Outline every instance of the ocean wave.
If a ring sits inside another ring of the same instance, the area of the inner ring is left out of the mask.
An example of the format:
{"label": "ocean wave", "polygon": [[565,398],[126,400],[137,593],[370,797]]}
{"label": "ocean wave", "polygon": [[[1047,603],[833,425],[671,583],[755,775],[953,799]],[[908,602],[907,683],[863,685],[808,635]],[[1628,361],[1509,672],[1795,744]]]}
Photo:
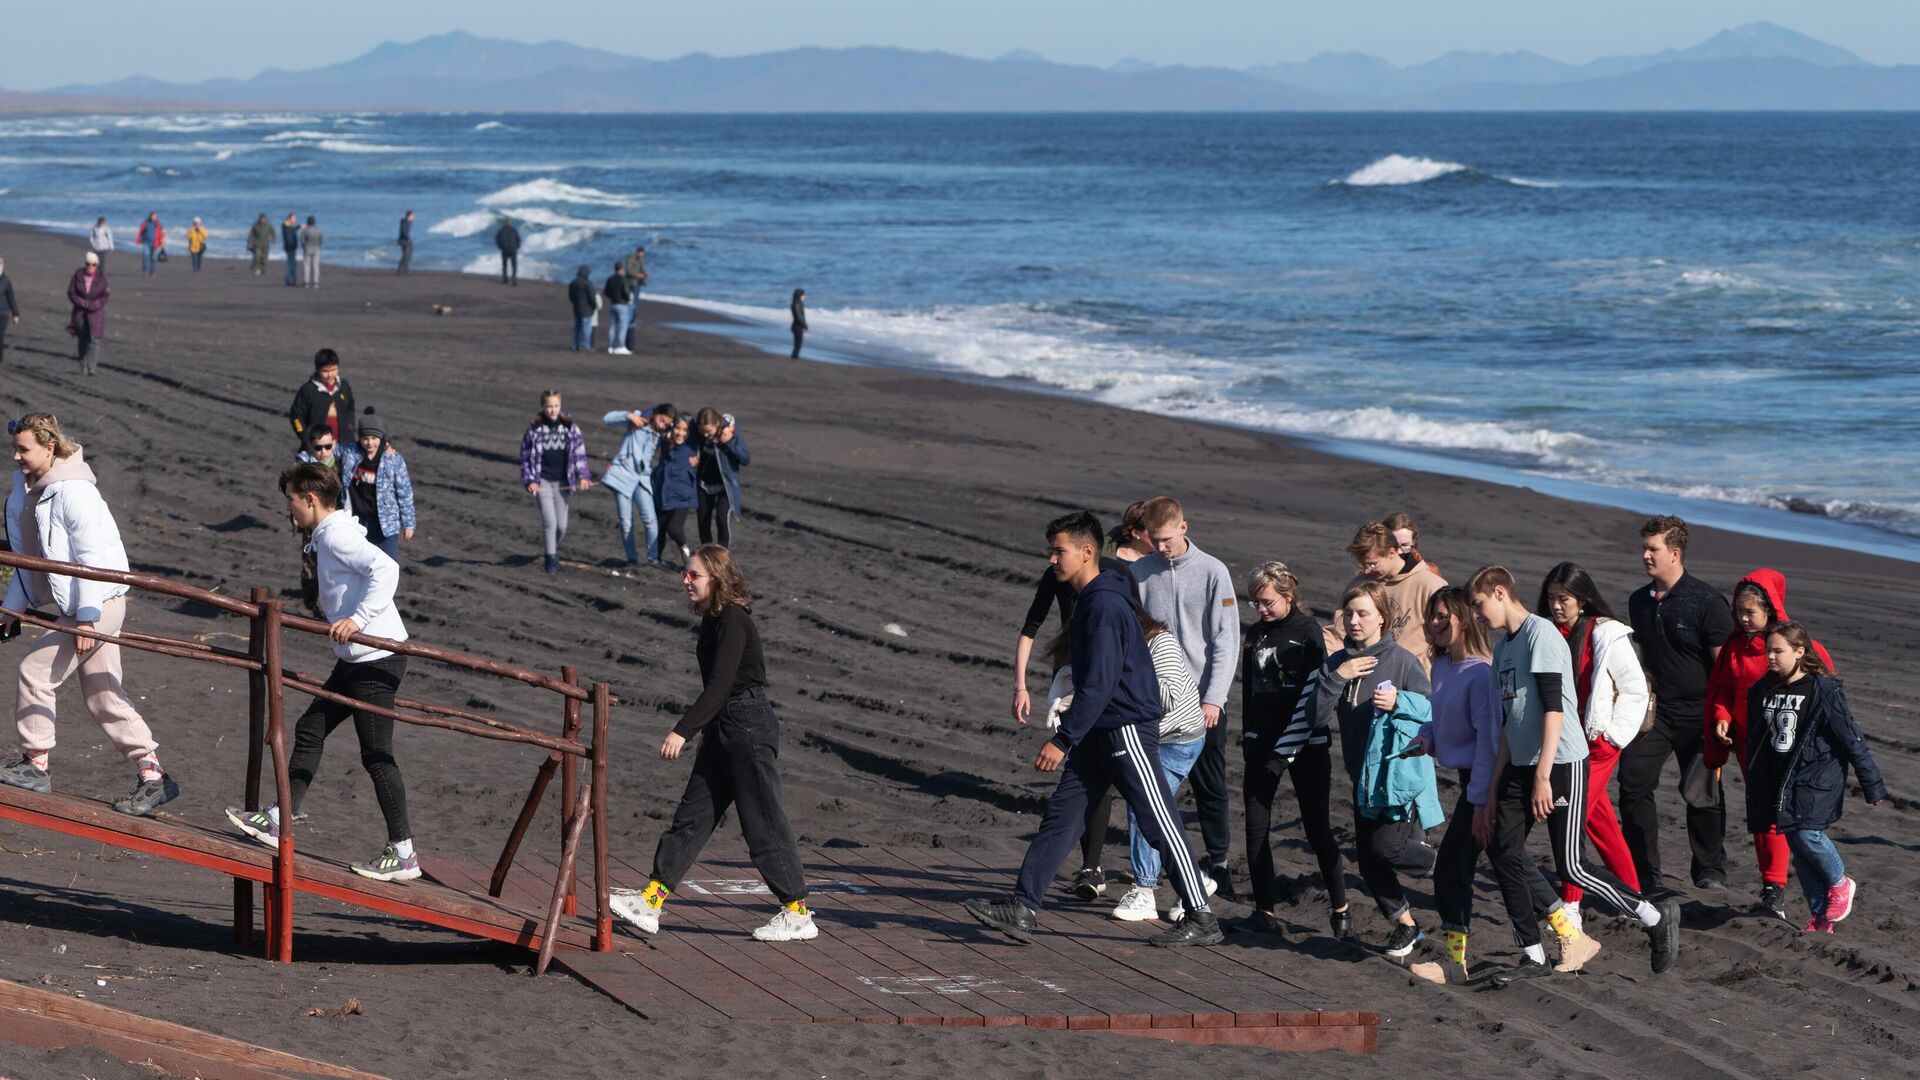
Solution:
{"label": "ocean wave", "polygon": [[600,229],[589,226],[570,226],[546,229],[532,233],[524,239],[521,250],[523,254],[545,254],[557,252],[585,242],[598,235]]}
{"label": "ocean wave", "polygon": [[[539,259],[522,256],[517,261],[517,276],[531,280],[558,281],[557,270],[554,264]],[[496,252],[490,252],[475,257],[462,267],[461,273],[481,275],[499,275],[501,268],[500,255]]]}
{"label": "ocean wave", "polygon": [[497,228],[501,217],[511,217],[518,225],[596,231],[645,228],[642,224],[617,221],[577,218],[561,212],[535,207],[511,207],[494,210],[469,211],[429,226],[429,233],[459,237],[468,237]]}
{"label": "ocean wave", "polygon": [[507,129],[508,125],[503,122],[495,120],[490,120],[476,124],[472,130],[477,132],[482,131]]}
{"label": "ocean wave", "polygon": [[75,128],[42,127],[38,128],[0,129],[0,138],[82,138],[102,135],[101,129],[91,127]]}
{"label": "ocean wave", "polygon": [[125,117],[116,118],[113,123],[116,128],[187,134],[251,127],[270,126],[286,127],[320,122],[318,117],[300,114],[282,113],[260,113],[256,114],[215,114],[211,115],[189,114]]}
{"label": "ocean wave", "polygon": [[1677,279],[1677,284],[1701,289],[1750,290],[1765,288],[1765,284],[1755,278],[1714,268],[1686,270]]}
{"label": "ocean wave", "polygon": [[335,139],[351,139],[364,138],[365,136],[355,133],[334,132],[300,129],[302,130],[285,130],[261,137],[261,142],[278,142]]}
{"label": "ocean wave", "polygon": [[477,204],[483,206],[496,206],[513,203],[549,203],[560,202],[617,207],[634,206],[641,200],[636,197],[618,195],[592,188],[568,184],[549,177],[545,177],[510,186],[477,199]]}
{"label": "ocean wave", "polygon": [[1424,157],[1390,154],[1340,179],[1327,181],[1329,186],[1363,187],[1412,185],[1425,183],[1451,176],[1474,177],[1484,176],[1503,183],[1526,188],[1553,189],[1562,186],[1557,182],[1482,173],[1471,166],[1456,162],[1436,160]]}

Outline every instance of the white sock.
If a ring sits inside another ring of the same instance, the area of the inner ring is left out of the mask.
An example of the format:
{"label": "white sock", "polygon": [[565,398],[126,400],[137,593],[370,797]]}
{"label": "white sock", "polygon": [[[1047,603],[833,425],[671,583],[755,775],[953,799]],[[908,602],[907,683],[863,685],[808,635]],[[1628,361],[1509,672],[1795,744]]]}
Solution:
{"label": "white sock", "polygon": [[1544,945],[1539,942],[1525,947],[1525,954],[1531,963],[1544,965],[1546,961],[1546,956]]}
{"label": "white sock", "polygon": [[396,855],[402,859],[412,858],[414,854],[414,845],[411,837],[393,842],[393,846]]}
{"label": "white sock", "polygon": [[1634,913],[1644,928],[1651,928],[1659,924],[1661,917],[1657,908],[1650,902],[1643,899],[1639,903]]}
{"label": "white sock", "polygon": [[277,805],[272,805],[267,807],[265,812],[270,816],[277,828],[280,823],[280,813]]}

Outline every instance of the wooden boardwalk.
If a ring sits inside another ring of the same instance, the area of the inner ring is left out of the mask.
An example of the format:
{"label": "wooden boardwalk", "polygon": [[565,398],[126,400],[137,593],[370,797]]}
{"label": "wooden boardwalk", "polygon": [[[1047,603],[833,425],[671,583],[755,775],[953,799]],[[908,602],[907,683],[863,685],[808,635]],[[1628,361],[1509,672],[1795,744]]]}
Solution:
{"label": "wooden boardwalk", "polygon": [[[862,848],[816,848],[805,853],[821,937],[812,942],[770,946],[750,940],[750,931],[771,916],[775,904],[746,858],[710,852],[668,904],[660,935],[648,940],[623,926],[610,954],[561,949],[555,962],[645,1017],[658,1019],[745,1020],[1090,1030],[1203,1043],[1251,1044],[1277,1049],[1372,1052],[1377,1046],[1378,1015],[1332,1000],[1289,976],[1308,974],[1311,962],[1276,950],[1234,947],[1164,950],[1145,944],[1163,923],[1123,923],[1109,918],[1111,903],[1056,905],[1043,914],[1041,933],[1026,947],[979,927],[961,908],[963,899],[1004,894],[1011,886],[1012,868],[985,864],[955,850]],[[523,858],[523,871],[509,877],[503,901],[531,904],[549,884],[538,879],[551,867]],[[638,887],[648,879],[644,861],[615,859],[610,868],[614,886]],[[429,863],[430,870],[456,888],[474,888],[484,870]]]}

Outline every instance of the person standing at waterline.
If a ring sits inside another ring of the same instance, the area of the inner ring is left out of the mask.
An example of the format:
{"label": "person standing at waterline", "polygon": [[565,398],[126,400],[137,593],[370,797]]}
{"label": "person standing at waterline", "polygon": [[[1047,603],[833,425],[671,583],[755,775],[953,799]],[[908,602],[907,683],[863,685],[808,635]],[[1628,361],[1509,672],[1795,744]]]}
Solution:
{"label": "person standing at waterline", "polygon": [[603,290],[610,316],[609,328],[607,338],[608,347],[607,352],[612,355],[632,355],[626,347],[627,331],[631,324],[633,296],[622,263],[615,262],[611,273],[604,283]]}
{"label": "person standing at waterline", "polygon": [[808,905],[804,867],[782,797],[778,760],[780,724],[766,693],[767,679],[762,641],[751,615],[751,598],[743,572],[726,548],[707,544],[693,554],[683,575],[688,603],[701,620],[696,650],[703,691],[660,745],[660,756],[667,761],[678,760],[688,740],[700,736],[691,774],[670,826],[658,843],[650,880],[644,890],[613,890],[610,907],[642,932],[658,933],[661,908],[709,841],[718,821],[730,807],[736,810],[752,861],[781,907],[767,924],[752,931],[756,940],[774,942],[814,939],[819,934]]}
{"label": "person standing at waterline", "polygon": [[262,276],[269,258],[273,239],[273,228],[265,213],[261,213],[251,227],[247,239],[247,249],[251,258],[250,269],[255,276]]}
{"label": "person standing at waterline", "polygon": [[143,274],[153,276],[157,271],[160,252],[164,247],[165,231],[157,212],[153,212],[142,222],[135,241],[141,250]]}
{"label": "person standing at waterline", "polygon": [[500,227],[496,232],[494,239],[501,256],[501,272],[502,284],[517,286],[518,252],[521,245],[521,237],[511,218],[502,218]]}
{"label": "person standing at waterline", "polygon": [[288,287],[296,287],[299,283],[298,277],[300,232],[297,215],[289,213],[281,225],[281,240],[286,262],[284,284]]}
{"label": "person standing at waterline", "polygon": [[72,309],[67,333],[77,339],[77,355],[83,375],[96,376],[100,350],[100,341],[104,339],[106,328],[106,306],[110,297],[110,289],[98,255],[88,251],[84,266],[73,274],[66,294]]}
{"label": "person standing at waterline", "polygon": [[542,394],[542,407],[523,437],[520,458],[522,482],[529,494],[537,498],[541,517],[546,573],[552,575],[560,572],[559,547],[567,530],[571,496],[576,491],[586,491],[592,483],[582,430],[562,409],[561,393],[549,389]]}
{"label": "person standing at waterline", "polygon": [[582,263],[568,287],[568,298],[573,321],[572,351],[588,351],[592,349],[595,321],[598,304],[595,290],[591,280],[591,267]]}
{"label": "person standing at waterline", "polygon": [[[87,708],[114,746],[138,771],[132,791],[112,805],[119,812],[143,817],[180,794],[178,785],[160,768],[154,736],[124,689],[119,645],[54,630],[41,635],[20,660],[16,697],[16,720],[22,755],[0,770],[0,782],[43,793],[50,793],[49,756],[55,746],[56,691],[78,670]],[[5,508],[9,539],[18,553],[105,570],[128,571],[129,564],[115,519],[101,495],[79,445],[67,440],[52,413],[30,413],[10,425],[12,459],[18,469]],[[16,569],[3,604],[12,612],[52,606],[61,626],[115,637],[125,624],[128,589],[126,585]],[[20,621],[7,616],[0,628],[0,641],[18,635]]]}
{"label": "person standing at waterline", "polygon": [[97,258],[103,268],[106,254],[115,250],[113,234],[105,216],[99,216],[89,234],[89,249]]}
{"label": "person standing at waterline", "polygon": [[413,210],[407,210],[400,221],[397,241],[400,251],[400,259],[395,273],[402,276],[410,274],[410,266],[413,250],[411,231],[415,215]]}
{"label": "person standing at waterline", "polygon": [[199,217],[195,217],[187,233],[188,246],[191,262],[192,273],[198,274],[201,270],[208,234]]}
{"label": "person standing at waterline", "polygon": [[791,323],[790,327],[793,337],[792,359],[799,359],[804,337],[809,328],[806,317],[805,302],[805,290],[797,287],[793,292],[790,304]]}
{"label": "person standing at waterline", "polygon": [[305,287],[318,289],[319,285],[320,261],[320,251],[324,242],[324,233],[317,224],[315,216],[309,215],[306,220],[306,226],[301,230],[299,235],[303,256],[304,281]]}

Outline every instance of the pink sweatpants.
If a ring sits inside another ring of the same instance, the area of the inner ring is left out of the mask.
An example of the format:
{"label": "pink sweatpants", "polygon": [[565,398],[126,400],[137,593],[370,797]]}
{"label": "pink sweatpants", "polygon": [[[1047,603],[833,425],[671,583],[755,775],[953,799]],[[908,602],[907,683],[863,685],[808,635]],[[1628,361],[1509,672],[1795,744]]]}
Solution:
{"label": "pink sweatpants", "polygon": [[[54,747],[57,689],[78,669],[86,707],[117,749],[135,764],[158,749],[147,724],[131,702],[122,684],[121,649],[116,645],[97,642],[85,655],[78,652],[74,635],[49,631],[35,641],[20,661],[16,700],[16,721],[22,750],[30,754],[48,752]],[[125,621],[126,597],[103,602],[95,630],[117,636]],[[63,616],[58,622],[70,626],[77,621]]]}

